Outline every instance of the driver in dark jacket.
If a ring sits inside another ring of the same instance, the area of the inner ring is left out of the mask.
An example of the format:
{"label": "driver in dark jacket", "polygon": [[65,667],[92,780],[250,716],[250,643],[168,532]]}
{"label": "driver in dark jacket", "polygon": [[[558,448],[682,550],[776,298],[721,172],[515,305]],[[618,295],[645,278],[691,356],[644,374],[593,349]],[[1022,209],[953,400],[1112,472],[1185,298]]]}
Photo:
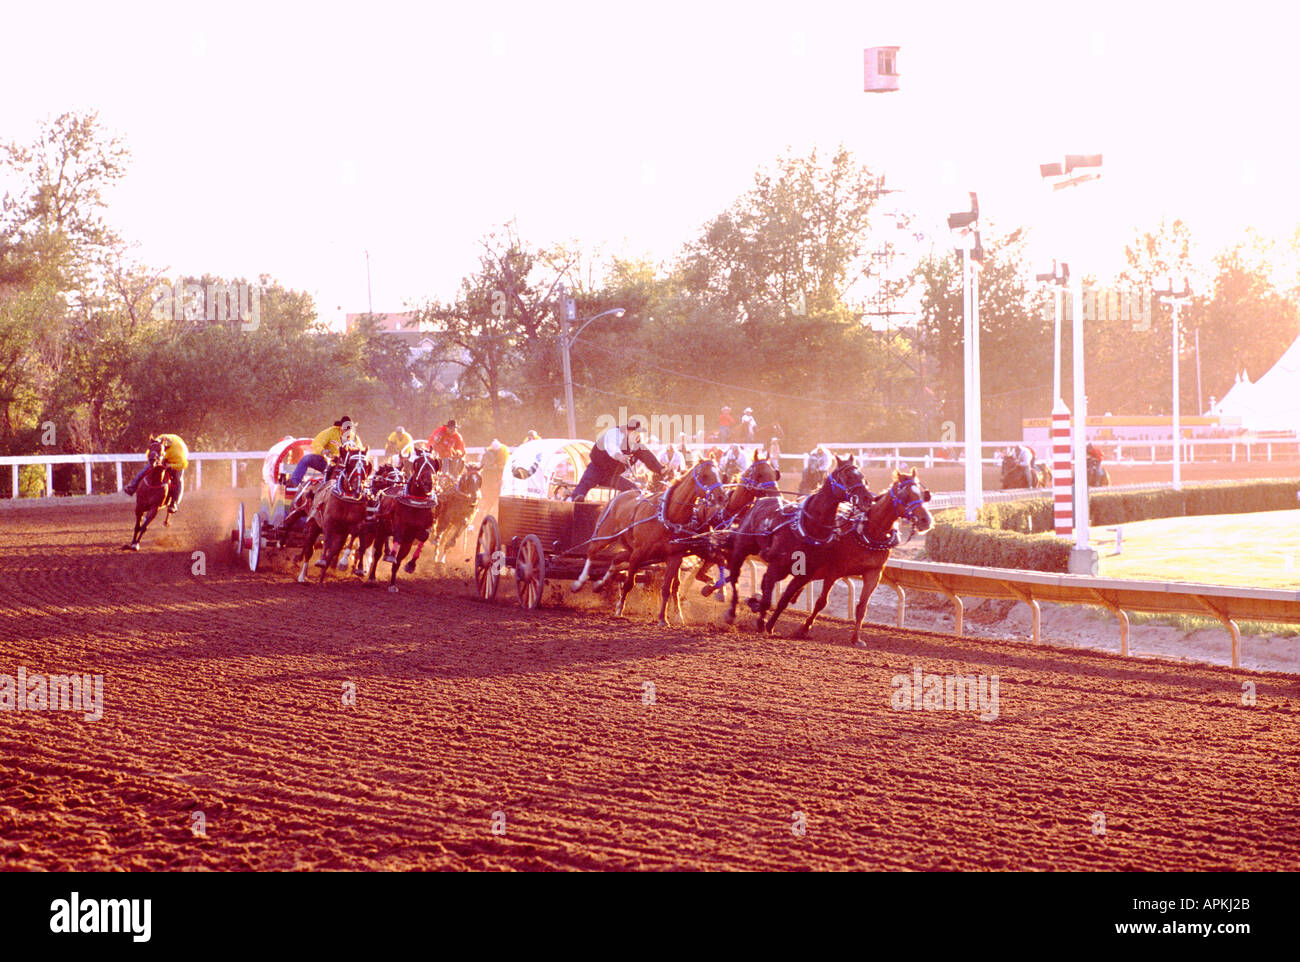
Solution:
{"label": "driver in dark jacket", "polygon": [[625,427],[614,426],[603,432],[596,440],[591,453],[591,460],[569,500],[574,501],[583,501],[588,491],[595,486],[611,487],[619,491],[637,490],[636,484],[622,474],[632,462],[639,461],[656,474],[660,474],[665,470],[653,454],[643,443],[640,436],[643,426],[637,418],[631,418]]}

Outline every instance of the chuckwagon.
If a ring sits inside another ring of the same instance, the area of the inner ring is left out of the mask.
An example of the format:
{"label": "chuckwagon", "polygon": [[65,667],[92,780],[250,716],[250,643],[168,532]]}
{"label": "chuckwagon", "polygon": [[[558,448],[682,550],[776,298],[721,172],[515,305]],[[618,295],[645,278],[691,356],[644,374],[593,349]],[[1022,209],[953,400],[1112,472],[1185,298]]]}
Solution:
{"label": "chuckwagon", "polygon": [[525,610],[540,607],[547,577],[575,578],[585,565],[587,549],[600,517],[613,493],[606,488],[592,488],[585,503],[564,501],[589,463],[592,441],[565,439],[540,439],[524,443],[512,451],[504,470],[497,516],[486,515],[479,527],[474,558],[475,583],[481,599],[494,600],[505,568],[513,571],[519,603]]}
{"label": "chuckwagon", "polygon": [[[306,517],[298,518],[287,531],[284,526],[299,488],[289,486],[289,479],[295,465],[309,449],[314,439],[286,436],[270,448],[264,458],[261,471],[262,493],[258,509],[246,523],[245,507],[241,500],[238,508],[236,528],[232,531],[231,538],[237,559],[247,552],[247,563],[250,571],[257,572],[264,548],[301,547],[306,530]],[[309,470],[308,477],[320,474]]]}

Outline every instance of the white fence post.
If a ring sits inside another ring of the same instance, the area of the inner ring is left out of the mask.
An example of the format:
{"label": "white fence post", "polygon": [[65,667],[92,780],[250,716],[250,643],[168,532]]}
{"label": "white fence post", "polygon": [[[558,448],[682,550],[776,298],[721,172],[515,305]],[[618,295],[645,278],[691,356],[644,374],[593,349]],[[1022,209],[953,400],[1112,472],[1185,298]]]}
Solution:
{"label": "white fence post", "polygon": [[84,465],[86,493],[88,495],[92,494],[92,467],[90,462],[86,461]]}
{"label": "white fence post", "polygon": [[46,463],[46,485],[45,496],[49,497],[53,496],[52,479],[52,463]]}
{"label": "white fence post", "polygon": [[115,462],[117,492],[121,493],[123,489],[122,462],[119,460]]}
{"label": "white fence post", "polygon": [[201,489],[202,461],[200,460],[195,460],[195,477],[194,488],[196,491]]}

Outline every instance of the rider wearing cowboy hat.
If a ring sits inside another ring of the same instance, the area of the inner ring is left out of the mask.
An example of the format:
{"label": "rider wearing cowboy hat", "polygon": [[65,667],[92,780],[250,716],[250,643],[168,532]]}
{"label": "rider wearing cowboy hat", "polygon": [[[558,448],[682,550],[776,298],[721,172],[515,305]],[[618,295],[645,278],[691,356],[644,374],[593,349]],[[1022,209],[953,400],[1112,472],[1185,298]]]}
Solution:
{"label": "rider wearing cowboy hat", "polygon": [[456,420],[452,418],[432,432],[428,440],[429,447],[439,459],[464,458],[466,453],[465,443],[457,428]]}
{"label": "rider wearing cowboy hat", "polygon": [[329,457],[336,457],[344,444],[360,446],[361,442],[355,431],[355,425],[350,417],[344,415],[330,427],[319,433],[312,441],[309,452],[303,456],[296,466],[289,482],[290,487],[299,487],[308,469],[315,468],[323,473],[327,470]]}
{"label": "rider wearing cowboy hat", "polygon": [[592,486],[611,487],[619,491],[637,490],[636,485],[629,479],[623,476],[623,472],[633,461],[639,461],[657,475],[662,475],[665,469],[639,437],[645,426],[637,417],[629,418],[625,427],[611,426],[598,437],[592,449],[590,462],[569,500],[582,502]]}

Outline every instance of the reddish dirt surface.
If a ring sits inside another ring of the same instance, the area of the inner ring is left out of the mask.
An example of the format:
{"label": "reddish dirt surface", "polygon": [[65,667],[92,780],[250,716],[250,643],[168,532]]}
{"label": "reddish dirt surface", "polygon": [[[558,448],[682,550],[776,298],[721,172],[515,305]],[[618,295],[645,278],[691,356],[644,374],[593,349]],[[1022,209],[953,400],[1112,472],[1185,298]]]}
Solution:
{"label": "reddish dirt surface", "polygon": [[[533,613],[518,609],[508,575],[496,604],[479,602],[465,578],[404,577],[398,595],[332,577],[324,588],[299,585],[277,557],[257,575],[234,567],[219,532],[233,518],[232,501],[192,495],[170,529],[152,529],[139,556],[118,551],[131,532],[126,503],[0,511],[0,674],[85,672],[105,675],[104,718],[90,723],[74,712],[0,712],[0,867],[7,869],[1300,869],[1300,681],[1292,677],[1185,664],[1136,662],[1102,654],[881,628],[866,631],[866,649],[849,648],[842,624],[818,626],[809,640],[776,639],[714,624],[659,630],[643,605],[626,621],[572,598]],[[999,718],[982,722],[975,712],[892,710],[891,677],[922,671],[999,676]],[[207,550],[206,575],[191,574],[195,549]],[[1242,706],[1242,681],[1254,682],[1257,705]],[[207,837],[189,831],[195,811],[205,813]],[[505,812],[505,835],[493,835],[493,812]],[[356,705],[343,705],[344,684],[356,684]],[[716,619],[720,606],[702,602],[691,608]],[[795,811],[805,813],[806,834],[792,832]],[[646,681],[654,684],[655,704],[643,704]]]}

